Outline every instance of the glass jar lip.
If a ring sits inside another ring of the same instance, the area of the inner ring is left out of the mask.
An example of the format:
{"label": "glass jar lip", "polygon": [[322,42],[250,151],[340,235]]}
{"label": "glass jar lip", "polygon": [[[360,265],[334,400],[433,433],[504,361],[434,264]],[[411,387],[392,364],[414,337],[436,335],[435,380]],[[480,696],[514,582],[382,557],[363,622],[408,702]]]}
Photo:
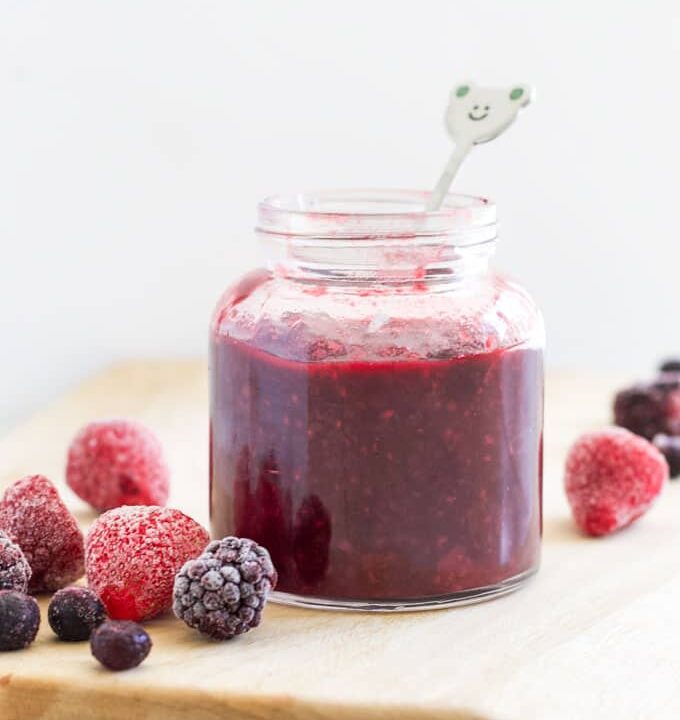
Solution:
{"label": "glass jar lip", "polygon": [[[287,195],[275,195],[265,198],[258,206],[257,232],[298,237],[329,238],[417,237],[428,236],[456,236],[462,244],[477,244],[480,230],[486,229],[485,236],[491,231],[495,237],[496,205],[485,197],[454,193],[448,193],[440,210],[427,211],[424,206],[431,192],[405,189],[356,188],[320,190]],[[469,242],[463,242],[467,234]]]}

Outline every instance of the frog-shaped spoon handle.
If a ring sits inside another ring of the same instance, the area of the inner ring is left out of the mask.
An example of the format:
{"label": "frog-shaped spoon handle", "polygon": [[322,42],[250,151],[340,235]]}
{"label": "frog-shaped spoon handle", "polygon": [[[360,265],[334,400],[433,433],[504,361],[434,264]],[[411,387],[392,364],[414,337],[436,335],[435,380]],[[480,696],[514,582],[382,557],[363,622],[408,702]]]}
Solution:
{"label": "frog-shaped spoon handle", "polygon": [[426,211],[434,211],[439,209],[462,162],[474,145],[493,140],[513,123],[520,109],[531,101],[532,89],[526,85],[519,85],[508,88],[487,88],[468,83],[456,86],[451,92],[449,104],[445,116],[445,121],[448,133],[455,143],[455,147],[439,180],[428,200],[426,206]]}

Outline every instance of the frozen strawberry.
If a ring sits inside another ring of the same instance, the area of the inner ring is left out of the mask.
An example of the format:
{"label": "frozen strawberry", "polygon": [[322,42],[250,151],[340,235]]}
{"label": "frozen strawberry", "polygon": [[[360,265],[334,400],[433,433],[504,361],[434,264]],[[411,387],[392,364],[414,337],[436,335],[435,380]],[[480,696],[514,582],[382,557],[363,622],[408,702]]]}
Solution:
{"label": "frozen strawberry", "polygon": [[208,533],[202,526],[178,510],[153,506],[127,506],[108,511],[98,519],[89,532],[86,545],[86,564],[88,583],[100,596],[111,618],[137,621],[154,617],[171,607],[174,576],[186,561],[199,555],[209,542]]}
{"label": "frozen strawberry", "polygon": [[0,530],[21,548],[31,568],[32,573],[28,587],[31,593],[57,590],[71,583],[84,573],[84,539],[76,521],[65,506],[53,484],[40,474],[19,480],[7,489],[0,503]]}
{"label": "frozen strawberry", "polygon": [[97,510],[102,511],[125,505],[164,505],[167,501],[169,489],[169,472],[163,456],[162,446],[154,434],[144,426],[135,422],[123,420],[92,422],[82,429],[74,439],[69,447],[66,475],[67,481],[73,491]]}
{"label": "frozen strawberry", "polygon": [[606,535],[630,524],[646,512],[660,492],[669,474],[668,464],[662,454],[648,441],[623,428],[610,427],[597,431],[587,433],[579,438],[572,447],[567,458],[565,478],[566,493],[577,525],[585,532],[595,536]]}

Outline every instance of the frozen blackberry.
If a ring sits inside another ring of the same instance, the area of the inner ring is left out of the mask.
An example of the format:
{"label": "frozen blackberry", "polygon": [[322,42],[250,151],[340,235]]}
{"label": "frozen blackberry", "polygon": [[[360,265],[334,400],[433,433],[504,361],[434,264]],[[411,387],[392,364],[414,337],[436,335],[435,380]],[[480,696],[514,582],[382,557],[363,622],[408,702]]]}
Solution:
{"label": "frozen blackberry", "polygon": [[671,479],[680,476],[680,437],[660,434],[654,437],[653,442],[655,446],[665,457],[669,467],[669,472]]}
{"label": "frozen blackberry", "polygon": [[68,587],[58,591],[52,598],[48,608],[48,622],[55,634],[63,641],[81,641],[89,639],[93,630],[107,619],[105,607],[96,593],[88,588],[80,587]]}
{"label": "frozen blackberry", "polygon": [[131,621],[106,621],[94,630],[90,638],[91,652],[98,661],[107,668],[114,671],[120,671],[130,669],[139,665],[148,655],[153,645],[148,634],[141,625]]}
{"label": "frozen blackberry", "polygon": [[27,647],[35,640],[40,624],[40,612],[38,604],[34,598],[16,590],[0,590],[0,651],[9,651],[22,649]]}
{"label": "frozen blackberry", "polygon": [[201,556],[186,563],[175,577],[173,610],[187,625],[215,639],[224,640],[242,634],[259,625],[262,611],[269,593],[276,586],[277,574],[267,550],[251,540],[234,537],[227,537],[221,540],[211,542]]}
{"label": "frozen blackberry", "polygon": [[670,435],[680,434],[680,372],[661,372],[649,383],[638,383],[621,391],[616,395],[614,403],[614,419],[616,424],[650,440],[660,433]]}
{"label": "frozen blackberry", "polygon": [[669,358],[659,365],[659,371],[664,373],[668,372],[673,373],[680,373],[680,359],[676,358]]}
{"label": "frozen blackberry", "polygon": [[616,393],[614,404],[614,417],[616,425],[623,427],[641,436],[651,440],[655,435],[664,431],[666,427],[666,391],[662,388],[639,384]]}
{"label": "frozen blackberry", "polygon": [[11,541],[4,533],[0,532],[0,590],[16,590],[23,593],[27,591],[29,582],[31,575],[31,569],[29,564],[20,547]]}

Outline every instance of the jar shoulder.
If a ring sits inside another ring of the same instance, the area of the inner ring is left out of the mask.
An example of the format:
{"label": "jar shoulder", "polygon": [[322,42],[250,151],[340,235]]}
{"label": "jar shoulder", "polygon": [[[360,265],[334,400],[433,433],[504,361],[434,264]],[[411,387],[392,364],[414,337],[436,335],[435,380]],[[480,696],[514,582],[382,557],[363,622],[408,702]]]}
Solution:
{"label": "jar shoulder", "polygon": [[306,284],[275,276],[265,270],[255,270],[237,281],[220,297],[213,316],[212,327],[213,340],[227,339],[238,340],[278,356],[301,361],[368,359],[442,358],[489,352],[522,344],[543,345],[543,325],[540,312],[528,292],[515,282],[502,275],[490,273],[474,280],[448,286],[418,284],[404,288],[371,287],[366,289],[334,287],[326,284]]}

